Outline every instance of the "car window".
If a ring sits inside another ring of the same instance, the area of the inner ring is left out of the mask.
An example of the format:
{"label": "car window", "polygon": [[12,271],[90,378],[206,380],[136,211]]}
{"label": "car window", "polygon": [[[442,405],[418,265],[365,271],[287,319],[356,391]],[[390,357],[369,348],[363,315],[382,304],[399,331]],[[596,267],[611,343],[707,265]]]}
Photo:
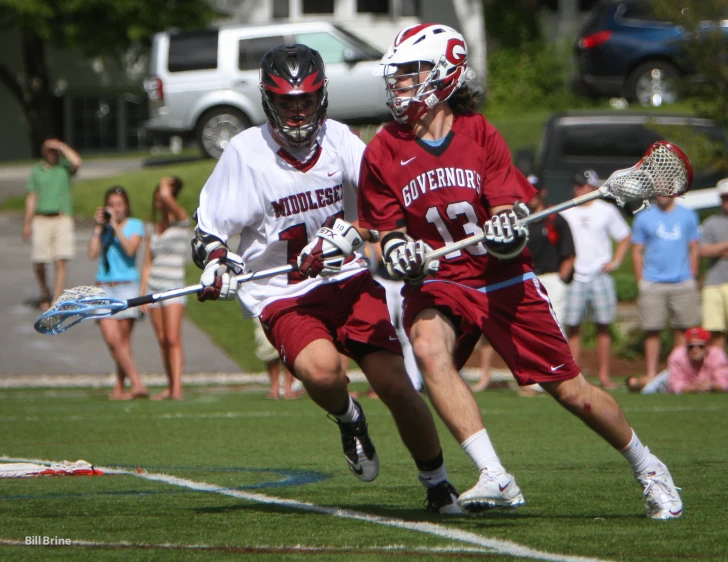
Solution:
{"label": "car window", "polygon": [[563,131],[562,150],[563,157],[567,159],[575,157],[588,157],[601,160],[606,157],[631,157],[637,160],[642,157],[651,144],[660,139],[660,135],[655,131],[632,125],[624,125],[620,124],[595,126],[588,124],[565,127]]}
{"label": "car window", "polygon": [[238,54],[238,69],[243,71],[248,70],[256,70],[260,68],[262,58],[267,53],[276,47],[285,44],[285,40],[283,36],[270,36],[268,37],[261,37],[249,39],[243,39],[239,41]]}
{"label": "car window", "polygon": [[602,6],[591,11],[580,32],[580,36],[585,36],[604,29],[607,25],[610,13],[608,7]]}
{"label": "car window", "polygon": [[296,41],[318,51],[326,64],[334,64],[344,62],[344,54],[346,50],[351,48],[350,46],[328,32],[312,32],[308,33],[300,33],[296,34]]}
{"label": "car window", "polygon": [[338,33],[344,36],[348,42],[362,53],[366,58],[366,60],[380,60],[384,53],[371,45],[359,37],[353,34],[340,26],[335,26]]}
{"label": "car window", "polygon": [[217,69],[218,35],[218,30],[203,30],[205,31],[189,32],[170,35],[169,44],[168,72],[176,72]]}

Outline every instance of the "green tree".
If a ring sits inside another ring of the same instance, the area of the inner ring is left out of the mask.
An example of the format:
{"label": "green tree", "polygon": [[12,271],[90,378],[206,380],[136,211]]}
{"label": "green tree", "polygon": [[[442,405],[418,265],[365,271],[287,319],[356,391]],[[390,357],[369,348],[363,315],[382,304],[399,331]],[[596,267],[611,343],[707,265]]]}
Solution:
{"label": "green tree", "polygon": [[[728,15],[728,0],[650,0],[650,4],[657,17],[664,21],[669,21],[682,26],[689,40],[686,44],[683,65],[693,69],[700,79],[689,86],[690,101],[694,106],[697,115],[710,119],[728,129],[728,34],[720,24]],[[728,169],[728,164],[724,146],[714,143],[711,159],[716,167],[724,170]]]}
{"label": "green tree", "polygon": [[486,33],[490,47],[499,47],[509,49],[518,49],[535,41],[539,42],[543,39],[538,19],[539,9],[539,0],[484,0],[484,10]]}
{"label": "green tree", "polygon": [[7,64],[0,62],[0,82],[20,104],[27,122],[32,150],[37,154],[46,136],[58,134],[52,127],[56,121],[52,112],[50,75],[46,55],[46,47],[79,52],[86,56],[110,59],[120,62],[130,53],[143,53],[149,46],[154,33],[170,28],[199,28],[211,21],[216,15],[208,0],[0,0],[0,32],[16,28],[20,33],[22,60],[22,74],[16,75]]}

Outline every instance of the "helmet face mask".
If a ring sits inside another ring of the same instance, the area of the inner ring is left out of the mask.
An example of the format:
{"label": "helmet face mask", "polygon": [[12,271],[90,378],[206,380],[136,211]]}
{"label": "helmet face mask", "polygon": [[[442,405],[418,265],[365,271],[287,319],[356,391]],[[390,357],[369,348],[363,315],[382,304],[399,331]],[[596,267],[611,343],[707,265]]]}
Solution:
{"label": "helmet face mask", "polygon": [[[401,123],[412,123],[439,104],[446,101],[462,84],[465,80],[467,68],[467,48],[463,36],[452,28],[437,24],[423,24],[408,27],[399,32],[394,42],[380,62],[384,69],[384,76],[386,87],[386,102],[394,118]],[[427,76],[422,77],[424,72],[428,72]],[[411,76],[411,82],[407,79]]]}
{"label": "helmet face mask", "polygon": [[290,148],[305,148],[312,144],[326,117],[327,101],[327,82],[323,60],[318,52],[304,45],[278,46],[264,56],[261,63],[260,86],[264,111],[274,132],[283,145]]}

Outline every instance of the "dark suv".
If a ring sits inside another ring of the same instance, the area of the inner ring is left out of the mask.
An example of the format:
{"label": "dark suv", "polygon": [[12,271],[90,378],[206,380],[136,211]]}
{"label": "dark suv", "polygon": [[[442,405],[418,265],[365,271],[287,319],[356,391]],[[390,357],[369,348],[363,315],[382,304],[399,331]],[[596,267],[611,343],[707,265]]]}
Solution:
{"label": "dark suv", "polygon": [[652,14],[647,2],[636,0],[612,1],[601,2],[592,12],[580,33],[575,46],[578,74],[574,84],[576,91],[586,94],[625,97],[631,102],[656,106],[676,101],[679,83],[682,77],[692,75],[692,69],[686,66],[683,49],[687,35],[682,27],[673,23],[657,21]]}
{"label": "dark suv", "polygon": [[516,162],[523,171],[536,173],[548,190],[548,200],[551,205],[574,197],[571,178],[576,170],[586,167],[594,169],[602,180],[606,180],[615,170],[632,167],[655,141],[662,140],[671,141],[682,148],[693,161],[695,170],[694,179],[689,199],[705,193],[696,193],[714,186],[724,175],[701,166],[696,156],[702,153],[706,138],[728,148],[726,133],[723,129],[710,120],[683,115],[648,112],[626,112],[603,111],[599,112],[577,112],[554,114],[547,121],[534,167],[525,162],[519,165],[517,153]]}

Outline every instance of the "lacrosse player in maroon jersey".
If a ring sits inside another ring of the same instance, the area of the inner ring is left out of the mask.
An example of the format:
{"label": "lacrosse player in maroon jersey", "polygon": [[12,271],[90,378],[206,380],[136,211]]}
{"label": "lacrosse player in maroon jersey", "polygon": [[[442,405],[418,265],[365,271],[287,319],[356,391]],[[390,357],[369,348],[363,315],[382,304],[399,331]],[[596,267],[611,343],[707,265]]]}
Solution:
{"label": "lacrosse player in maroon jersey", "polygon": [[[481,473],[476,485],[459,496],[458,504],[467,511],[524,505],[524,498],[513,476],[503,466],[484,427],[479,408],[469,388],[459,373],[482,333],[504,359],[520,385],[538,384],[627,458],[643,488],[647,515],[658,520],[681,516],[682,502],[668,470],[639,440],[612,396],[588,383],[574,361],[544,289],[535,276],[526,245],[529,230],[518,220],[528,213],[522,202],[530,200],[536,191],[514,166],[503,136],[476,110],[477,100],[467,83],[467,49],[463,36],[445,25],[425,24],[402,29],[382,61],[388,106],[395,120],[377,134],[365,151],[360,177],[359,202],[359,228],[380,230],[383,258],[392,276],[405,280],[404,322],[434,408]],[[426,259],[426,252],[484,231],[485,240],[432,262]]]}
{"label": "lacrosse player in maroon jersey", "polygon": [[[301,44],[276,47],[262,58],[260,88],[268,123],[247,129],[231,140],[201,192],[193,251],[195,261],[203,270],[201,299],[239,299],[246,317],[260,317],[265,333],[289,370],[302,382],[309,396],[338,423],[345,455],[351,470],[363,481],[373,481],[379,473],[379,459],[369,435],[366,419],[360,405],[350,397],[339,351],[357,361],[375,392],[391,411],[403,441],[418,466],[420,480],[427,489],[427,510],[443,513],[460,513],[455,489],[449,484],[433,416],[407,376],[397,335],[389,317],[384,289],[372,279],[362,253],[357,250],[373,233],[360,231],[344,219],[356,221],[356,192],[364,143],[342,123],[326,119],[327,93],[324,63],[319,53]],[[288,264],[299,267],[289,274],[239,284],[234,276],[244,270],[258,271]],[[236,255],[225,244],[235,235],[241,236]]]}

